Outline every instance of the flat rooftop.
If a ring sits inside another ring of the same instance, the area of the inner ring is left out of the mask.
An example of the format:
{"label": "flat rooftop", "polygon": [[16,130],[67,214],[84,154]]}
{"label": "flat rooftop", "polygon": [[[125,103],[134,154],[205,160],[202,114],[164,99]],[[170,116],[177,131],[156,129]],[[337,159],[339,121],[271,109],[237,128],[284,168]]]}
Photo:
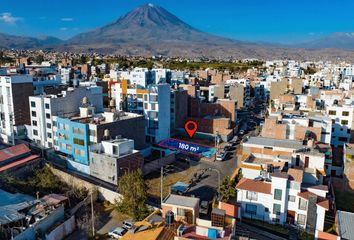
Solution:
{"label": "flat rooftop", "polygon": [[199,204],[199,198],[190,197],[171,194],[163,201],[164,204],[168,204],[173,205],[182,206],[186,207],[193,208],[197,207]]}
{"label": "flat rooftop", "polygon": [[272,147],[290,148],[293,149],[300,149],[304,147],[302,141],[291,140],[285,139],[278,139],[259,137],[250,137],[246,142],[245,140],[244,144],[251,144]]}

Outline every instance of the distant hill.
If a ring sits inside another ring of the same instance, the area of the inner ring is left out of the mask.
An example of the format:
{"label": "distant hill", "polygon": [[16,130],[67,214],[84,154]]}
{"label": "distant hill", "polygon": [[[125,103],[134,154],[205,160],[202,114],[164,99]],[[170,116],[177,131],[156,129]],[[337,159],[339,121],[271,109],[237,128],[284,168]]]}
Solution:
{"label": "distant hill", "polygon": [[0,48],[6,48],[11,49],[9,48],[20,49],[28,49],[38,47],[42,47],[48,45],[54,45],[62,43],[63,41],[57,38],[48,36],[43,36],[38,38],[30,37],[18,36],[1,33],[0,34]]}
{"label": "distant hill", "polygon": [[97,52],[107,54],[113,54],[146,56],[155,55],[189,57],[211,57],[219,59],[244,58],[277,59],[324,60],[340,59],[345,60],[354,60],[354,35],[350,33],[337,33],[327,37],[292,46],[288,46],[276,44],[246,42],[212,35],[198,30],[183,21],[162,7],[150,4],[146,4],[135,9],[113,22],[101,27],[77,35],[65,41],[52,37],[32,38],[0,34],[0,48],[30,48],[51,49],[61,51],[84,52]]}
{"label": "distant hill", "polygon": [[327,36],[317,39],[300,44],[295,45],[298,47],[313,48],[315,49],[326,48],[349,49],[352,50],[354,49],[354,33],[337,32]]}

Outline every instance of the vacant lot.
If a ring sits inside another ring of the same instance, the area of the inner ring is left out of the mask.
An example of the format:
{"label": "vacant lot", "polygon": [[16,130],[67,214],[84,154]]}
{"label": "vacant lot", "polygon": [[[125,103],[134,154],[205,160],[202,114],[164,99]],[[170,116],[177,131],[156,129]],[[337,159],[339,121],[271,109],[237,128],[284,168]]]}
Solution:
{"label": "vacant lot", "polygon": [[[188,183],[191,178],[192,178],[193,174],[199,170],[199,166],[197,162],[190,161],[190,164],[183,162],[177,161],[172,164],[164,168],[165,173],[163,179],[163,197],[166,197],[170,192],[170,187],[178,181]],[[146,177],[149,188],[148,193],[150,196],[155,198],[160,199],[160,172],[156,171]]]}

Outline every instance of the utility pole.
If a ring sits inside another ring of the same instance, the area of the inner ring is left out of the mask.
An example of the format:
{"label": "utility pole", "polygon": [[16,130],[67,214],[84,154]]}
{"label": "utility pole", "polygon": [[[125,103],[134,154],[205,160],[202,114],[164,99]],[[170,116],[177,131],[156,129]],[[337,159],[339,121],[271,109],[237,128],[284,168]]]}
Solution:
{"label": "utility pole", "polygon": [[161,170],[160,183],[160,198],[161,204],[162,206],[163,198],[163,166],[161,166]]}
{"label": "utility pole", "polygon": [[92,220],[91,218],[92,224],[92,232],[93,236],[95,236],[95,232],[94,219],[94,215],[93,200],[93,190],[91,190],[91,210],[92,218],[91,216]]}

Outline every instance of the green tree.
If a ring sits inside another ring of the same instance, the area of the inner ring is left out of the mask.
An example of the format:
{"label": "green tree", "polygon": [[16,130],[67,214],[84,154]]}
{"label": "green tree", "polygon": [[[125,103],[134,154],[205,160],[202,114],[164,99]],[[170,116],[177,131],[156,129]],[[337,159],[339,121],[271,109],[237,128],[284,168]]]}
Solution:
{"label": "green tree", "polygon": [[139,170],[125,174],[119,179],[118,184],[118,190],[122,197],[118,202],[117,200],[115,204],[117,210],[122,213],[127,214],[135,220],[141,220],[145,218],[148,213],[148,209],[145,203],[147,199],[147,191],[148,187],[143,178],[141,170]]}
{"label": "green tree", "polygon": [[222,200],[227,202],[228,201],[232,198],[236,196],[235,184],[235,180],[229,178],[231,177],[227,176],[222,180],[222,181],[218,189],[219,193],[220,193],[221,197]]}

